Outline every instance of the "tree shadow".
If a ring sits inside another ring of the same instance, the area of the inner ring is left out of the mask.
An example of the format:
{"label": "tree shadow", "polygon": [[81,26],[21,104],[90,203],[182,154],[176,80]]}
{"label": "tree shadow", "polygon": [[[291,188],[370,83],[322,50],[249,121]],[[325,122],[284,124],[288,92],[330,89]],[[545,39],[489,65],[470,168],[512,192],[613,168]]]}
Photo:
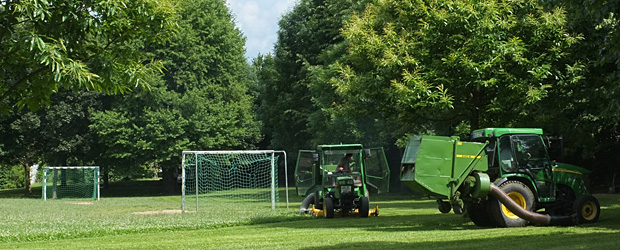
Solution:
{"label": "tree shadow", "polygon": [[[464,215],[457,215],[453,213],[446,214],[442,214],[438,211],[435,201],[427,199],[423,200],[413,200],[411,197],[399,195],[393,195],[380,199],[375,199],[375,203],[379,205],[379,216],[366,218],[352,217],[343,217],[330,219],[320,218],[314,218],[296,223],[287,223],[279,226],[289,227],[298,229],[311,227],[322,230],[354,228],[370,231],[404,231],[457,230],[478,229],[483,230],[487,228],[474,225],[468,217]],[[614,230],[620,230],[620,196],[598,196],[601,207],[601,214],[599,219],[596,223],[575,225],[578,227],[589,228],[604,228]],[[375,206],[371,202],[371,207]]]}
{"label": "tree shadow", "polygon": [[[539,235],[517,236],[491,237],[486,237],[482,231],[478,238],[468,240],[460,240],[438,239],[429,240],[421,239],[422,242],[412,243],[408,243],[392,241],[376,241],[353,243],[342,243],[329,246],[312,247],[300,248],[305,250],[322,249],[380,249],[384,250],[389,249],[490,249],[504,248],[509,249],[513,248],[536,249],[587,249],[591,248],[608,249],[616,249],[618,243],[616,234],[612,233],[590,233],[584,234],[560,233]],[[413,235],[412,233],[411,238],[418,238],[424,236]]]}

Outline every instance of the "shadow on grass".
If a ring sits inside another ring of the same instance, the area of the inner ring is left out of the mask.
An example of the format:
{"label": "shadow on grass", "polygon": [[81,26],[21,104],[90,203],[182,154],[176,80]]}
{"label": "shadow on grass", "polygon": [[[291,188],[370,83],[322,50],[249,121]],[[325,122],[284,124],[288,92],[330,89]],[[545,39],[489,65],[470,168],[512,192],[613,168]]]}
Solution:
{"label": "shadow on grass", "polygon": [[107,188],[101,188],[101,198],[110,197],[141,197],[160,196],[164,196],[181,195],[181,186],[174,183],[174,185],[170,187],[165,187],[163,180],[154,179],[152,180],[126,180],[115,182],[110,183]]}
{"label": "shadow on grass", "polygon": [[[100,195],[101,198],[112,197],[138,197],[161,196],[181,195],[181,189],[180,185],[175,185],[174,187],[170,188],[165,187],[163,181],[159,180],[122,180],[124,181],[113,182],[109,184],[107,188],[104,188],[101,184]],[[10,189],[0,190],[0,198],[19,198],[42,199],[42,186],[35,184],[31,189],[33,194],[27,195],[24,189]]]}
{"label": "shadow on grass", "polygon": [[[361,228],[368,231],[418,231],[441,230],[488,229],[474,225],[468,217],[451,213],[447,214],[442,214],[438,211],[435,201],[427,199],[418,199],[407,195],[389,194],[374,199],[374,203],[378,204],[380,215],[377,217],[361,218],[355,217],[343,217],[331,219],[319,218],[313,218],[309,215],[305,215],[312,218],[309,220],[296,223],[285,223],[279,226],[294,228],[306,228],[311,227],[321,230],[355,228]],[[596,223],[588,224],[581,224],[576,226],[583,228],[603,228],[613,230],[620,230],[620,196],[598,196],[601,206],[601,214],[599,219]],[[371,207],[374,207],[372,200]]]}
{"label": "shadow on grass", "polygon": [[[340,244],[329,246],[312,247],[300,248],[309,250],[316,249],[385,249],[485,249],[510,248],[531,249],[615,249],[620,241],[615,233],[590,233],[584,234],[560,233],[540,235],[522,236],[509,236],[488,238],[482,233],[474,239],[462,240],[453,240],[435,239],[424,242],[412,243],[408,243],[388,241],[380,241]],[[424,237],[411,234],[411,237]],[[426,241],[422,239],[419,241]]]}

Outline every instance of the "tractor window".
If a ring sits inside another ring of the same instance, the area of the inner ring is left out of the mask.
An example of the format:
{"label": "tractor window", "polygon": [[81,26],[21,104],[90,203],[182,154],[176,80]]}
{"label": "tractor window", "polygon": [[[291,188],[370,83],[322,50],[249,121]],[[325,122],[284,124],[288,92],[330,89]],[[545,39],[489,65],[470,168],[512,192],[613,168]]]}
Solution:
{"label": "tractor window", "polygon": [[546,149],[543,141],[540,136],[534,135],[513,135],[511,139],[512,139],[512,145],[515,150],[515,156],[518,163],[521,168],[525,167],[537,169],[543,168],[548,162],[548,157]]}
{"label": "tractor window", "polygon": [[338,165],[345,158],[347,154],[352,154],[351,159],[347,161],[351,170],[355,172],[359,172],[360,170],[357,164],[360,162],[360,150],[330,150],[328,151],[324,151],[323,158],[323,163],[324,171],[331,172],[335,172]]}
{"label": "tractor window", "polygon": [[513,158],[511,140],[510,136],[502,136],[499,140],[499,151],[500,167],[501,165],[503,171],[508,172],[514,172],[516,169],[516,165]]}

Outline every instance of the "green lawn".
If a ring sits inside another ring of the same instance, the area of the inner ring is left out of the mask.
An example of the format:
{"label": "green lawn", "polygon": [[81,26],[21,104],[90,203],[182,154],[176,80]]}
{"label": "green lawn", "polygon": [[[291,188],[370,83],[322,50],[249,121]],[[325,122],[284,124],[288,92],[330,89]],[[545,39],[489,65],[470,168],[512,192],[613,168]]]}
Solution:
{"label": "green lawn", "polygon": [[[291,196],[291,209],[280,208],[275,211],[251,206],[212,204],[201,207],[199,212],[177,213],[181,206],[181,196],[115,197],[104,197],[100,201],[70,200],[44,201],[39,199],[9,198],[0,199],[0,249],[24,248],[31,249],[261,249],[412,249],[514,249],[608,249],[617,248],[620,242],[620,195],[598,195],[601,205],[602,212],[599,222],[594,224],[564,227],[482,228],[473,225],[467,218],[452,214],[442,214],[436,210],[436,202],[426,199],[414,199],[409,195],[394,194],[371,197],[371,206],[379,205],[380,217],[323,219],[297,215],[300,197]],[[286,207],[281,201],[279,207]]]}

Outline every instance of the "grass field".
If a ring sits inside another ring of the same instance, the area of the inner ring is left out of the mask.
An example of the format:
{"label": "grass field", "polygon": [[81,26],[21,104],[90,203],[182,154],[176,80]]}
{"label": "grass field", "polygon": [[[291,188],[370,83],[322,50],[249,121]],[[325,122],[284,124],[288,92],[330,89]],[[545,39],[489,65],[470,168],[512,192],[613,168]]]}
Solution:
{"label": "grass field", "polygon": [[75,200],[63,200],[43,201],[37,198],[18,198],[21,191],[4,190],[0,192],[0,201],[0,249],[235,249],[470,249],[511,248],[532,249],[617,249],[620,244],[620,195],[598,195],[602,211],[599,221],[594,224],[564,227],[481,228],[459,215],[439,213],[433,200],[414,198],[410,195],[393,194],[371,196],[371,206],[379,205],[380,217],[323,219],[297,215],[301,198],[291,195],[291,206],[287,212],[284,202],[279,203],[280,208],[275,211],[259,206],[208,204],[197,212],[179,213],[181,206],[181,195],[163,196],[148,191],[134,192],[145,196],[123,197],[122,192],[102,191],[101,201]]}

